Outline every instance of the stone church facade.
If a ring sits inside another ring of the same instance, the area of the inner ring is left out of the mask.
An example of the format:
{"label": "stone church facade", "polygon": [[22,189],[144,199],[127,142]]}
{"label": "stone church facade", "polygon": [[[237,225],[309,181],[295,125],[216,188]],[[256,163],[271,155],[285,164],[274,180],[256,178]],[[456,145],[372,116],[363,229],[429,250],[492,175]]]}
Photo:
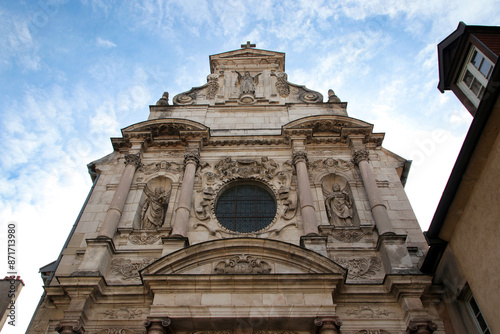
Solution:
{"label": "stone church facade", "polygon": [[403,188],[410,162],[381,147],[384,134],[374,132],[371,124],[348,116],[345,104],[330,90],[325,103],[322,94],[288,81],[284,53],[261,50],[248,43],[240,49],[210,56],[210,71],[206,84],[177,95],[170,102],[167,92],[150,110],[149,120],[123,128],[121,138],[112,138],[113,153],[88,165],[94,184],[77,223],[60,257],[47,271],[44,296],[27,333],[208,333],[212,334],[255,333],[263,334],[350,333],[445,333],[439,315],[440,290],[432,286],[432,276],[423,274],[417,269],[428,247]]}

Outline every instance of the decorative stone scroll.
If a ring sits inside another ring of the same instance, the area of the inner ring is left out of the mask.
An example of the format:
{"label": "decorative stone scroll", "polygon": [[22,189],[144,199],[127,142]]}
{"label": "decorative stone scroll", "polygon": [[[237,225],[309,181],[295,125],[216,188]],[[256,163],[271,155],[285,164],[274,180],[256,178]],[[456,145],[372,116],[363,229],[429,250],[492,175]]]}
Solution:
{"label": "decorative stone scroll", "polygon": [[208,99],[214,99],[218,91],[219,87],[218,81],[219,75],[214,73],[208,75],[207,80],[208,81],[207,85],[207,87],[208,85],[206,95]]}
{"label": "decorative stone scroll", "polygon": [[120,277],[125,280],[134,280],[139,278],[139,271],[156,260],[155,258],[145,258],[139,261],[134,261],[127,259],[120,258],[112,260],[111,265],[111,269],[112,273]]}
{"label": "decorative stone scroll", "polygon": [[290,92],[290,88],[288,83],[287,80],[287,74],[284,72],[276,72],[275,75],[277,79],[275,86],[278,92],[278,93],[281,97],[285,97],[289,96]]}
{"label": "decorative stone scroll", "polygon": [[381,269],[381,259],[377,257],[364,258],[344,259],[336,258],[336,256],[333,260],[344,267],[348,268],[348,279],[368,279],[376,275]]}
{"label": "decorative stone scroll", "polygon": [[266,262],[255,257],[250,255],[243,254],[241,255],[237,255],[225,260],[220,262],[215,266],[214,270],[216,274],[269,274],[271,271],[271,266]]}
{"label": "decorative stone scroll", "polygon": [[146,329],[146,333],[149,334],[165,334],[171,331],[169,327],[171,323],[171,319],[169,318],[156,318],[154,319],[147,319],[143,324]]}

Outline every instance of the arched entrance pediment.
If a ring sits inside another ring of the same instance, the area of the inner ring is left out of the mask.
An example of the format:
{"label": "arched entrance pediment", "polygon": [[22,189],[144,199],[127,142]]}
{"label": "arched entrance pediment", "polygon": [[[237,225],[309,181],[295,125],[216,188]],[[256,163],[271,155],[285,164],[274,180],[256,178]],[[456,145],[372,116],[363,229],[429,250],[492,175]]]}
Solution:
{"label": "arched entrance pediment", "polygon": [[346,269],[327,258],[310,250],[292,244],[274,240],[253,238],[236,238],[232,239],[222,239],[200,243],[167,255],[142,270],[141,275],[159,275],[228,274],[338,274],[345,277]]}

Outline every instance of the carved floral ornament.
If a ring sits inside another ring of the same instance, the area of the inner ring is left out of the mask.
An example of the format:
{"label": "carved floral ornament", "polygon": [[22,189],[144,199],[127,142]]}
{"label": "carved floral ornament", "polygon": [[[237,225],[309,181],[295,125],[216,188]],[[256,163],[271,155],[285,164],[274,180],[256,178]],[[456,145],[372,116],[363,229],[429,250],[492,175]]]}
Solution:
{"label": "carved floral ornament", "polygon": [[266,262],[260,259],[250,255],[242,254],[240,255],[236,255],[228,259],[219,262],[215,265],[214,272],[217,274],[269,274],[271,271],[271,266]]}

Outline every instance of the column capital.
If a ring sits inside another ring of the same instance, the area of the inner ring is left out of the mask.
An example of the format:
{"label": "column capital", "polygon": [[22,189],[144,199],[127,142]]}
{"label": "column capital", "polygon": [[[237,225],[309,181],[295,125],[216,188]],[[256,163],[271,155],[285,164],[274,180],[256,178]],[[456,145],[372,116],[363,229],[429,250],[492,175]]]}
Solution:
{"label": "column capital", "polygon": [[171,319],[167,317],[168,318],[154,318],[145,320],[143,324],[146,329],[146,333],[151,334],[165,334],[169,332],[170,330]]}
{"label": "column capital", "polygon": [[136,169],[140,167],[142,165],[141,160],[141,153],[139,152],[140,153],[130,154],[125,154],[125,162],[123,162],[127,165],[133,165],[137,168]]}
{"label": "column capital", "polygon": [[56,325],[55,330],[60,333],[63,334],[82,334],[85,332],[83,326],[81,322],[76,320],[63,320]]}
{"label": "column capital", "polygon": [[303,151],[294,151],[292,155],[292,161],[294,165],[298,162],[305,162],[307,165],[308,161],[307,152]]}
{"label": "column capital", "polygon": [[406,334],[432,334],[438,327],[435,323],[429,320],[411,320],[408,325],[406,332]]}
{"label": "column capital", "polygon": [[363,150],[358,150],[354,151],[353,155],[353,159],[356,164],[358,164],[362,161],[369,161],[369,151],[365,149],[361,149]]}
{"label": "column capital", "polygon": [[184,155],[184,165],[185,165],[190,162],[193,162],[198,166],[200,162],[200,156],[199,152],[185,152]]}
{"label": "column capital", "polygon": [[324,332],[334,333],[338,333],[340,332],[340,328],[342,325],[342,321],[336,316],[333,316],[329,317],[318,317],[314,319],[314,323],[317,327],[320,334]]}

